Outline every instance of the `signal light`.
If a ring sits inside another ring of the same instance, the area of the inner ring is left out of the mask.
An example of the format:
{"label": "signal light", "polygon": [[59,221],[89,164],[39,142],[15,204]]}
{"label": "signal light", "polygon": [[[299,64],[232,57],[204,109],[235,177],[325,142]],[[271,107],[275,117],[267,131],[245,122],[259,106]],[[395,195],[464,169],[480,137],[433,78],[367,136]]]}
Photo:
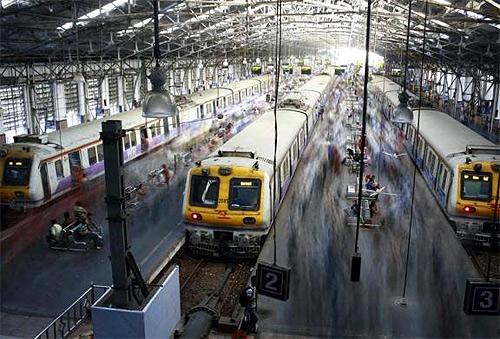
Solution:
{"label": "signal light", "polygon": [[463,209],[464,212],[469,213],[474,213],[476,210],[476,208],[472,206],[465,206]]}
{"label": "signal light", "polygon": [[201,221],[202,219],[202,218],[201,214],[197,213],[192,213],[191,215],[191,219],[193,219],[195,221]]}

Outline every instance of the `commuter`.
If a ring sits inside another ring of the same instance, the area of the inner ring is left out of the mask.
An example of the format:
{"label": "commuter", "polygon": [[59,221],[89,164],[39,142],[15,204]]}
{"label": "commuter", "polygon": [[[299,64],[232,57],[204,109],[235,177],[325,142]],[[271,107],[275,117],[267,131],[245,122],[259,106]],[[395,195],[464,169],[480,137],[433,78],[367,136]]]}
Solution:
{"label": "commuter", "polygon": [[379,214],[380,212],[380,211],[377,205],[375,200],[374,200],[372,201],[371,201],[369,206],[370,212],[370,217],[373,218]]}
{"label": "commuter", "polygon": [[62,226],[58,224],[56,219],[52,219],[51,221],[51,225],[49,231],[49,233],[53,240],[58,241],[61,239],[62,227]]}
{"label": "commuter", "polygon": [[241,293],[239,297],[239,303],[244,309],[245,314],[241,326],[241,328],[248,333],[251,332],[256,333],[258,328],[257,321],[258,323],[258,318],[256,314],[256,310],[257,306],[256,301],[256,290],[255,286],[256,278],[254,275],[251,279],[251,285],[246,287]]}
{"label": "commuter", "polygon": [[163,164],[162,167],[162,172],[161,172],[164,178],[164,182],[166,183],[169,188],[170,186],[170,180],[172,176],[171,173],[166,164]]}
{"label": "commuter", "polygon": [[366,189],[373,191],[377,191],[380,187],[375,181],[375,176],[373,175],[367,175],[366,178]]}
{"label": "commuter", "polygon": [[87,225],[89,223],[88,214],[87,210],[85,209],[80,201],[77,201],[74,206],[73,209],[73,213],[76,221],[80,222],[79,223],[85,224]]}

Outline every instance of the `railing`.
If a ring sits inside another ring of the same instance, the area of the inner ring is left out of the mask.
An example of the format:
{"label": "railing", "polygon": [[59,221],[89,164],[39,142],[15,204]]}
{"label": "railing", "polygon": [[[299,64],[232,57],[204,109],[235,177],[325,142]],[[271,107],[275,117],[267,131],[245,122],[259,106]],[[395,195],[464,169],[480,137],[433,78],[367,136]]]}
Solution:
{"label": "railing", "polygon": [[81,296],[37,335],[33,338],[38,339],[65,338],[88,317],[90,316],[90,308],[98,298],[110,289],[110,286],[91,285]]}

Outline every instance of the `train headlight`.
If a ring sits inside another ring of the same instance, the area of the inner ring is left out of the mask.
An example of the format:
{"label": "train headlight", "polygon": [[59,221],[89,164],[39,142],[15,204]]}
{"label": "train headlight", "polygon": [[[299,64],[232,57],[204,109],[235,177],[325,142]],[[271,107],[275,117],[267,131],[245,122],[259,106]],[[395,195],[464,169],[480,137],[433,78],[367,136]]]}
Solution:
{"label": "train headlight", "polygon": [[201,221],[202,219],[202,215],[198,213],[191,213],[191,219],[194,221]]}
{"label": "train headlight", "polygon": [[472,213],[476,212],[476,208],[472,206],[466,205],[465,207],[464,205],[463,211],[466,213]]}

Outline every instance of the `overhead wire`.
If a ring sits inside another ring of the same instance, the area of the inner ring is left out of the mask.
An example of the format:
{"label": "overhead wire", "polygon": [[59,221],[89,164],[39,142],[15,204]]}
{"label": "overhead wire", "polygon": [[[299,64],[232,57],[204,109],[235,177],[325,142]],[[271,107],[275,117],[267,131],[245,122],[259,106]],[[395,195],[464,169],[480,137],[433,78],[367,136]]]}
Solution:
{"label": "overhead wire", "polygon": [[[273,190],[273,196],[272,207],[273,215],[275,215],[276,201],[276,190],[277,176],[276,167],[278,139],[278,125],[277,118],[278,96],[280,76],[281,66],[281,52],[282,30],[282,0],[276,0],[276,33],[275,56],[275,72],[276,76],[275,80],[274,111],[274,141],[273,164],[273,171],[274,175],[272,184]],[[274,265],[276,265],[277,257],[277,241],[275,220],[273,217],[273,241]]]}
{"label": "overhead wire", "polygon": [[[425,0],[425,11],[423,33],[422,53],[421,62],[419,90],[419,97],[417,117],[416,135],[416,139],[414,151],[414,159],[417,159],[417,157],[419,146],[419,138],[418,138],[420,126],[420,121],[422,102],[423,91],[422,90],[422,85],[424,69],[426,41],[427,28],[428,20],[428,0]],[[406,295],[408,271],[410,251],[411,239],[411,234],[414,216],[414,208],[415,192],[417,168],[416,163],[413,169],[413,178],[411,195],[410,212],[408,236],[407,241],[407,245],[403,291],[402,298],[404,299]],[[408,55],[406,63],[408,65]],[[405,83],[406,85],[406,78]],[[409,29],[408,32],[409,35]]]}

